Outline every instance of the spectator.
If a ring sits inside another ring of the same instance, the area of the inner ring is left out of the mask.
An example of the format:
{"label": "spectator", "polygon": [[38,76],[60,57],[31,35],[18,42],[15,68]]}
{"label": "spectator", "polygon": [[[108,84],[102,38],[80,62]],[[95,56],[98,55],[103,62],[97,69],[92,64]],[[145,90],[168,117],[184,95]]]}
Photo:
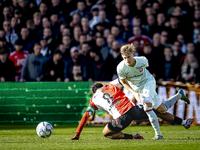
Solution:
{"label": "spectator", "polygon": [[83,57],[85,59],[89,61],[90,60],[89,53],[89,52],[91,48],[88,42],[84,42],[81,44],[81,48],[80,53],[81,57]]}
{"label": "spectator", "polygon": [[[121,0],[116,0],[114,4],[114,6],[113,10],[114,14],[122,14],[121,13],[122,4],[123,4]],[[117,16],[118,15],[116,15],[116,16]],[[116,21],[116,18],[115,19]]]}
{"label": "spectator", "polygon": [[165,14],[161,12],[157,14],[157,19],[156,17],[157,25],[156,26],[157,32],[160,32],[164,30],[167,30],[167,27],[165,26],[166,18]]}
{"label": "spectator", "polygon": [[181,73],[182,81],[185,82],[194,82],[198,81],[196,79],[198,78],[199,66],[198,62],[194,54],[192,53],[188,53],[187,55],[186,53],[186,57],[182,66],[181,67]]}
{"label": "spectator", "polygon": [[81,20],[81,25],[83,33],[84,34],[86,34],[90,32],[91,30],[89,24],[89,18],[87,17],[82,17]]}
{"label": "spectator", "polygon": [[10,21],[6,20],[3,22],[3,28],[5,32],[6,36],[5,34],[6,40],[8,42],[9,42],[14,45],[15,41],[18,39],[18,35],[14,32],[12,32],[12,30],[11,26]]}
{"label": "spectator", "polygon": [[99,17],[98,13],[99,15],[99,10],[98,6],[94,5],[94,7],[93,5],[91,9],[92,13],[92,18],[89,22],[89,25],[92,30],[94,26],[95,25],[100,21]]}
{"label": "spectator", "polygon": [[144,1],[142,0],[136,0],[135,3],[135,9],[134,7],[132,14],[133,12],[134,16],[140,16],[141,18],[145,18],[144,4]]}
{"label": "spectator", "polygon": [[37,37],[37,32],[35,32],[36,25],[35,27],[34,22],[33,20],[28,20],[27,19],[26,26],[28,29],[30,33],[30,36],[34,39],[38,38]]}
{"label": "spectator", "polygon": [[[39,6],[39,11],[41,15],[42,18],[49,16],[48,12],[48,8],[46,3],[42,1],[41,2]],[[38,1],[36,0],[36,4]]]}
{"label": "spectator", "polygon": [[51,0],[51,6],[48,10],[49,14],[51,14],[55,12],[61,14],[62,14],[62,7],[60,1],[61,0]]}
{"label": "spectator", "polygon": [[114,68],[114,75],[112,79],[115,80],[113,79],[117,78],[117,74],[116,69],[117,65],[122,61],[122,58],[120,52],[120,47],[121,47],[119,42],[115,40],[112,42],[112,43],[110,51],[110,53],[114,60],[114,62],[113,60],[114,64],[112,68]]}
{"label": "spectator", "polygon": [[45,27],[43,31],[43,35],[46,39],[48,44],[48,46],[52,51],[55,51],[57,44],[56,38],[52,35],[52,31],[51,28],[46,27],[46,29]]}
{"label": "spectator", "polygon": [[141,45],[142,51],[143,49],[143,47],[145,43],[152,43],[152,39],[151,39],[147,36],[146,35],[142,35],[142,31],[140,27],[138,26],[134,26],[133,29],[133,35],[135,36],[133,36],[128,39],[128,43],[132,43],[136,40],[139,40]]}
{"label": "spectator", "polygon": [[81,68],[81,66],[79,65],[74,65],[72,71],[73,77],[72,81],[83,81],[83,78],[82,73],[83,75]]}
{"label": "spectator", "polygon": [[65,36],[70,36],[71,38],[71,31],[69,26],[65,24],[61,24],[60,27],[60,31],[57,35],[56,37],[57,41],[60,41],[58,42],[62,41],[62,37]]}
{"label": "spectator", "polygon": [[32,36],[31,38],[30,33],[27,27],[22,27],[20,32],[21,38],[20,38],[23,42],[23,48],[24,50],[28,50],[30,54],[32,51],[33,46],[36,41],[36,39],[32,39]]}
{"label": "spectator", "polygon": [[[195,53],[195,46],[193,42],[188,42],[186,46],[186,51],[188,52],[181,58],[180,62],[182,66],[183,63],[185,58],[187,53],[193,53],[194,55]],[[198,60],[200,56],[196,55],[195,57],[198,59],[196,60]]]}
{"label": "spectator", "polygon": [[110,28],[111,26],[110,20],[108,19],[106,14],[105,10],[100,10],[99,13],[99,23],[104,23],[105,27],[106,28]]}
{"label": "spectator", "polygon": [[77,3],[76,5],[77,1],[71,0],[65,0],[63,4],[62,10],[63,12],[63,16],[66,21],[66,23],[69,23],[70,22],[70,18],[71,18],[69,14],[71,14],[69,13],[76,9],[77,5]]}
{"label": "spectator", "polygon": [[107,59],[109,53],[109,49],[107,45],[106,47],[105,39],[104,38],[100,36],[101,37],[97,37],[96,40],[96,45],[95,50],[99,52],[100,52],[101,56],[104,61]]}
{"label": "spectator", "polygon": [[9,7],[10,6],[4,6],[3,11],[2,15],[3,13],[3,15],[1,19],[0,19],[2,23],[4,20],[10,20],[12,15],[11,16],[11,11]]}
{"label": "spectator", "polygon": [[0,37],[0,48],[1,48],[5,47],[9,49],[9,53],[13,52],[13,45],[11,43],[7,42],[5,37],[3,36],[4,37]]}
{"label": "spectator", "polygon": [[153,37],[153,41],[152,48],[153,52],[152,50],[154,56],[156,57],[154,58],[158,58],[163,57],[164,47],[161,43],[161,42],[160,38],[161,39],[160,35],[161,37],[160,33],[156,32],[157,33],[154,33]]}
{"label": "spectator", "polygon": [[21,9],[22,15],[23,16],[25,20],[29,18],[31,18],[32,14],[30,14],[28,4],[27,6],[27,1],[25,0],[18,0],[18,4],[20,11]]}
{"label": "spectator", "polygon": [[129,4],[123,4],[121,8],[121,11],[122,17],[128,18],[132,18],[133,16],[131,14],[130,9],[128,5]]}
{"label": "spectator", "polygon": [[53,55],[54,56],[50,58],[47,62],[44,73],[44,80],[47,81],[56,81],[58,82],[63,81],[64,77],[64,63],[62,59],[62,52],[60,50],[56,50]]}
{"label": "spectator", "polygon": [[154,15],[151,14],[147,16],[147,23],[144,27],[144,29],[145,29],[148,36],[152,38],[154,33],[157,32],[156,26],[155,19]]}
{"label": "spectator", "polygon": [[23,50],[23,41],[21,40],[17,40],[15,43],[14,47],[15,49],[16,50],[9,55],[9,59],[12,60],[15,66],[15,81],[18,82],[19,82],[22,69],[23,66],[26,58],[29,53],[28,51]]}
{"label": "spectator", "polygon": [[52,27],[52,34],[53,36],[57,36],[57,35],[60,31],[60,15],[58,13],[54,12],[50,15],[51,29]]}
{"label": "spectator", "polygon": [[104,0],[99,0],[95,3],[97,4],[100,11],[102,11],[102,10],[106,12],[106,16],[111,16],[112,14],[111,10],[110,12],[110,7],[108,7],[108,3]]}
{"label": "spectator", "polygon": [[183,34],[179,34],[178,33],[177,38],[176,40],[181,43],[182,47],[181,48],[182,53],[185,54],[187,53],[187,50],[185,40]]}
{"label": "spectator", "polygon": [[112,42],[116,40],[113,34],[109,34],[107,37],[106,42],[108,44],[106,44],[110,49],[112,46]]}
{"label": "spectator", "polygon": [[25,62],[22,69],[20,82],[31,81],[36,81],[38,82],[43,80],[44,74],[45,65],[47,60],[47,58],[41,55],[41,45],[39,43],[35,43],[33,49],[34,51],[35,52],[30,54],[26,57]]}
{"label": "spectator", "polygon": [[106,61],[104,61],[101,55],[97,50],[93,49],[91,49],[89,53],[91,58],[90,65],[91,63],[92,71],[92,79],[95,81],[111,81],[114,73],[111,69],[115,68],[110,64],[110,60],[109,63],[106,63]]}
{"label": "spectator", "polygon": [[144,56],[148,59],[149,67],[147,67],[147,68],[151,74],[155,77],[156,77],[155,64],[156,66],[156,59],[154,58],[156,58],[153,54],[152,45],[149,43],[148,43],[144,44],[144,46],[143,51],[139,52],[140,57],[141,56]]}
{"label": "spectator", "polygon": [[48,45],[47,41],[45,37],[42,37],[39,42],[41,46],[41,51],[39,52],[43,55],[41,56],[47,56],[48,57],[52,55],[53,53],[53,52],[48,46]]}
{"label": "spectator", "polygon": [[42,29],[39,30],[37,34],[37,37],[40,38],[43,36],[44,28],[51,28],[51,23],[49,19],[47,18],[49,17],[44,17],[42,20]]}
{"label": "spectator", "polygon": [[86,42],[87,38],[86,40],[86,34],[81,34],[79,37],[79,45],[77,46],[80,50],[81,48],[82,43]]}
{"label": "spectator", "polygon": [[172,48],[173,50],[173,56],[176,58],[179,63],[182,62],[180,61],[183,56],[183,54],[181,50],[181,44],[177,41],[176,40],[173,44]]}
{"label": "spectator", "polygon": [[73,30],[73,34],[72,43],[73,46],[76,46],[80,44],[79,41],[79,37],[82,33],[81,27],[79,26],[75,26]]}
{"label": "spectator", "polygon": [[164,46],[168,46],[172,45],[168,43],[168,32],[166,30],[162,30],[164,31],[161,31],[160,38],[160,43]]}
{"label": "spectator", "polygon": [[19,28],[21,28],[19,26],[18,19],[14,17],[12,17],[11,20],[10,25],[11,23],[11,29],[13,33],[19,34],[20,30]]}
{"label": "spectator", "polygon": [[84,16],[88,15],[88,12],[86,10],[86,5],[84,1],[80,0],[77,2],[77,9],[69,13],[71,14],[68,14],[72,17],[74,14],[78,13],[82,19],[83,15]]}
{"label": "spectator", "polygon": [[193,22],[193,30],[192,32],[193,34],[192,33],[193,41],[195,44],[198,42],[198,34],[200,34],[200,18],[198,19],[194,19]]}
{"label": "spectator", "polygon": [[11,81],[15,81],[15,67],[13,62],[8,58],[9,54],[9,49],[8,49],[4,47],[2,48],[0,48],[0,71],[1,69],[0,74],[0,82]]}
{"label": "spectator", "polygon": [[176,39],[177,35],[180,33],[182,33],[182,30],[178,23],[179,21],[177,17],[175,16],[170,16],[170,23],[169,21],[170,25],[168,28],[168,31],[169,35],[168,36],[169,40],[168,41],[169,43],[173,43]]}
{"label": "spectator", "polygon": [[122,18],[122,28],[120,32],[120,34],[123,40],[125,41],[129,40],[127,39],[132,36],[132,29],[129,18]]}
{"label": "spectator", "polygon": [[72,45],[71,44],[71,40],[70,36],[66,35],[65,34],[62,38],[62,43],[64,46],[65,51],[63,53],[63,58],[64,60],[68,60],[70,57],[70,49]]}
{"label": "spectator", "polygon": [[111,34],[114,35],[115,39],[121,43],[125,43],[125,42],[122,38],[122,33],[120,36],[120,30],[118,26],[112,26],[111,29]]}
{"label": "spectator", "polygon": [[198,41],[195,45],[195,51],[196,49],[195,54],[196,56],[200,56],[200,34],[198,34]]}
{"label": "spectator", "polygon": [[35,12],[33,15],[33,20],[35,27],[34,31],[37,32],[42,29],[41,21],[42,17],[41,19],[41,14],[39,12]]}
{"label": "spectator", "polygon": [[180,64],[175,58],[173,55],[171,47],[165,47],[164,50],[164,58],[163,56],[157,64],[158,66],[156,67],[160,69],[157,69],[156,78],[158,82],[167,81],[178,81],[180,78]]}
{"label": "spectator", "polygon": [[74,65],[77,64],[75,65],[80,65],[83,73],[83,77],[82,75],[84,81],[88,81],[90,77],[89,75],[91,75],[90,72],[89,64],[88,63],[84,58],[80,57],[80,52],[78,51],[80,51],[77,47],[73,46],[70,50],[70,54],[71,58],[65,62],[64,73],[64,80],[65,82],[72,81],[73,81],[73,77],[72,70]]}
{"label": "spectator", "polygon": [[[121,32],[121,28],[122,30],[123,28],[122,24],[123,26],[122,21],[123,18],[121,13],[117,13],[119,14],[116,14],[114,21],[114,25],[118,26]],[[129,19],[128,17],[127,19]],[[130,20],[129,21],[130,23]]]}
{"label": "spectator", "polygon": [[72,20],[69,25],[70,25],[71,28],[74,28],[76,26],[80,26],[81,24],[81,18],[80,14],[77,13],[73,14],[72,19]]}
{"label": "spectator", "polygon": [[97,23],[93,24],[93,27],[97,24],[99,23],[104,24],[105,29],[106,28],[110,28],[111,25],[109,20],[106,18],[106,14],[105,10],[100,10],[98,14],[99,19],[100,20],[95,22]]}
{"label": "spectator", "polygon": [[111,32],[110,29],[106,28],[108,29],[104,29],[103,34],[103,36],[106,40],[108,36],[108,35],[112,33]]}

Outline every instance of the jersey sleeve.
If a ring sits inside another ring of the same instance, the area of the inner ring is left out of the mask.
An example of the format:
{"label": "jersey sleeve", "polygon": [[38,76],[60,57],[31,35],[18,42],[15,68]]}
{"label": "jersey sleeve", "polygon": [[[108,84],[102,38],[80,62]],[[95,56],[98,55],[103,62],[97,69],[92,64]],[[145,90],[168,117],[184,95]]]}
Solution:
{"label": "jersey sleeve", "polygon": [[79,135],[81,134],[82,130],[86,123],[89,117],[93,114],[95,110],[98,110],[98,107],[92,102],[93,96],[90,101],[89,105],[86,110],[78,126],[76,131],[76,135],[80,136]]}
{"label": "jersey sleeve", "polygon": [[149,66],[148,59],[145,57],[141,57],[142,61],[144,65],[144,67],[148,67]]}
{"label": "jersey sleeve", "polygon": [[124,73],[122,69],[121,65],[120,63],[117,67],[117,72],[119,79],[126,79],[126,75]]}

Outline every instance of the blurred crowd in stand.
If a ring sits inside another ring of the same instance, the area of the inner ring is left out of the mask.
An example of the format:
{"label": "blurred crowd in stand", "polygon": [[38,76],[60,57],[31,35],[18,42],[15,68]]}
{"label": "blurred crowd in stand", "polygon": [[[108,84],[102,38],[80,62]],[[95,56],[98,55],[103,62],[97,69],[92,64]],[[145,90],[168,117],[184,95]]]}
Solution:
{"label": "blurred crowd in stand", "polygon": [[120,52],[120,47],[125,44],[129,43],[133,43],[136,49],[135,56],[144,56],[149,60],[149,65],[148,69],[158,82],[167,81],[176,81],[196,83],[200,83],[200,0],[0,0],[0,73],[0,82],[11,81],[17,82],[34,81],[109,81],[117,78],[116,67],[122,59]]}

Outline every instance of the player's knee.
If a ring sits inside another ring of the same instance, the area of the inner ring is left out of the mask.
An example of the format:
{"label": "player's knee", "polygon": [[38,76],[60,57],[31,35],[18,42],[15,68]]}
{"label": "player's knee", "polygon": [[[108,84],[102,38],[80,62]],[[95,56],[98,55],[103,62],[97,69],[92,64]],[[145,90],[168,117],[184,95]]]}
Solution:
{"label": "player's knee", "polygon": [[161,109],[157,108],[159,109],[155,109],[160,113],[162,114],[166,113],[166,109],[165,108]]}

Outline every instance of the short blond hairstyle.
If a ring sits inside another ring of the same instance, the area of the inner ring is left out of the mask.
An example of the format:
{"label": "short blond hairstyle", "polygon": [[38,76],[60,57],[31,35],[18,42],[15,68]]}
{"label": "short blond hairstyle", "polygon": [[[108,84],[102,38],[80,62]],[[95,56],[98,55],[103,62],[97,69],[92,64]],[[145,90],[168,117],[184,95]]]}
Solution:
{"label": "short blond hairstyle", "polygon": [[36,12],[33,14],[33,18],[36,18],[41,17],[41,13],[37,12]]}
{"label": "short blond hairstyle", "polygon": [[132,53],[134,52],[132,51],[136,51],[134,46],[132,42],[131,44],[129,44],[123,45],[120,49],[121,55],[126,55]]}

